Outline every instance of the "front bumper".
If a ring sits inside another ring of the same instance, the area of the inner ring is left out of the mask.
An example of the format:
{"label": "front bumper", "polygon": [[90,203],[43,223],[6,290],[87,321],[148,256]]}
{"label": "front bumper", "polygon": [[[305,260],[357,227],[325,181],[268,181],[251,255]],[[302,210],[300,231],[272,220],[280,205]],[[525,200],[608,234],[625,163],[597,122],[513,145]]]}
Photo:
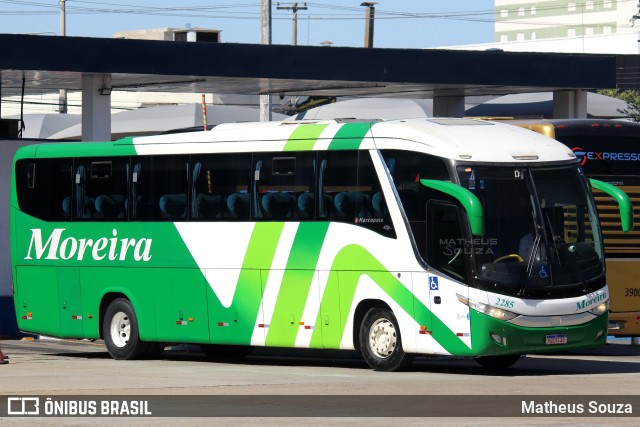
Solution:
{"label": "front bumper", "polygon": [[[495,355],[547,353],[571,350],[598,348],[606,343],[607,336],[608,318],[607,314],[601,315],[586,323],[573,326],[543,327],[539,328],[518,326],[505,321],[499,320],[475,310],[470,310],[472,349],[473,356],[488,356]],[[566,335],[566,343],[560,344],[546,344],[547,335]]]}

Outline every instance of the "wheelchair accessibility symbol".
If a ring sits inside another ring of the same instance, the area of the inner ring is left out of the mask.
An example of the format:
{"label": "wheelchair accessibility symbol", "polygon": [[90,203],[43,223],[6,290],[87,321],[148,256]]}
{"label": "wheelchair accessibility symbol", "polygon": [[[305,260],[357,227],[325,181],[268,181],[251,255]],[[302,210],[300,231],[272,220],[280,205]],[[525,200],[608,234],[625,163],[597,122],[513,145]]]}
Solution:
{"label": "wheelchair accessibility symbol", "polygon": [[430,277],[429,282],[430,290],[439,290],[438,279],[438,277]]}
{"label": "wheelchair accessibility symbol", "polygon": [[549,273],[546,265],[539,265],[538,268],[538,277],[540,277],[542,279],[546,279],[549,277]]}

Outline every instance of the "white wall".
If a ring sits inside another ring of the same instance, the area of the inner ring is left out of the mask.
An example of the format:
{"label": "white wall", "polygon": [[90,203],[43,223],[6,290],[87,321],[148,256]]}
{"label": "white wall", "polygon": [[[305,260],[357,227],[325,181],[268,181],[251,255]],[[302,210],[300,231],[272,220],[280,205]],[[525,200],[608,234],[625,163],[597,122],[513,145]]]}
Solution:
{"label": "white wall", "polygon": [[[637,33],[626,33],[567,38],[530,40],[526,41],[499,43],[500,42],[470,45],[449,46],[441,47],[442,49],[465,50],[476,50],[501,49],[505,51],[524,52],[542,52],[607,54],[638,54],[640,53]],[[640,31],[640,22],[638,25]]]}
{"label": "white wall", "polygon": [[0,140],[0,297],[13,296],[10,252],[9,217],[10,186],[11,180],[11,172],[14,155],[17,149],[23,146],[39,142],[32,140]]}

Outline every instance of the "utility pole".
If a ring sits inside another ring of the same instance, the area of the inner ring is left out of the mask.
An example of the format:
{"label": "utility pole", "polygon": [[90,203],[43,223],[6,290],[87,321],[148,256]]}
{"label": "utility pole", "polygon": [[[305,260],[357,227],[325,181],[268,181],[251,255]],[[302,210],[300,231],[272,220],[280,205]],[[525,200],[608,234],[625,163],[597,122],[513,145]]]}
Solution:
{"label": "utility pole", "polygon": [[[636,20],[637,21],[640,17],[640,1],[637,6],[638,10],[638,12],[634,14],[630,20],[630,24],[633,28]],[[632,339],[632,344],[636,345],[640,345],[640,337],[636,337]],[[640,34],[638,34],[638,44],[639,44],[638,48],[639,48],[638,52],[640,53]],[[634,343],[633,341],[637,341]]]}
{"label": "utility pole", "polygon": [[[271,0],[261,0],[261,45],[270,45],[272,41],[271,20]],[[266,122],[271,120],[271,108],[270,95],[266,94],[260,94],[260,122]]]}
{"label": "utility pole", "polygon": [[307,6],[304,2],[300,7],[296,1],[290,5],[289,4],[283,5],[277,2],[277,10],[290,10],[293,12],[292,19],[292,46],[297,46],[297,14],[298,10],[307,10]]}
{"label": "utility pole", "polygon": [[640,19],[640,1],[637,6],[638,9],[638,13],[634,14],[630,20],[631,27],[634,27],[635,21],[639,19]]}
{"label": "utility pole", "polygon": [[[64,37],[66,34],[66,11],[65,4],[66,0],[59,0],[60,8],[60,35]],[[67,114],[67,93],[66,89],[60,89],[59,94],[59,113],[63,114]]]}
{"label": "utility pole", "polygon": [[365,32],[364,47],[369,48],[373,47],[374,25],[375,6],[378,2],[362,2],[360,6],[363,6],[367,8],[366,12],[365,23]]}

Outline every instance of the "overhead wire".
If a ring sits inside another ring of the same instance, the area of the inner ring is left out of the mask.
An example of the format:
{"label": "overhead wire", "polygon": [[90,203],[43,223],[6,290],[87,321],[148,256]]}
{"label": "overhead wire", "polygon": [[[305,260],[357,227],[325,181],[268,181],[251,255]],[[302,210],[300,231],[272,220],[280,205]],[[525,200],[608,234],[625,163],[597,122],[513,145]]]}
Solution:
{"label": "overhead wire", "polygon": [[[260,19],[259,2],[252,3],[234,4],[174,6],[169,7],[155,6],[145,6],[138,4],[106,2],[85,0],[74,0],[67,4],[67,13],[74,14],[137,14],[184,17],[196,17],[226,19]],[[376,8],[376,20],[415,19],[441,19],[477,22],[493,22],[499,9],[462,11],[456,12],[407,12],[388,10]],[[308,13],[309,18],[317,20],[362,20],[362,7],[354,7],[312,2],[307,2],[310,8],[317,9],[334,10],[340,12],[336,14],[328,14]],[[23,6],[34,6],[52,9],[51,11],[0,11],[3,15],[18,14],[58,14],[58,5],[36,1],[0,0],[0,4],[13,4]],[[558,5],[537,6],[537,11],[541,12],[566,9],[567,4]],[[231,9],[256,8],[256,12],[232,10]],[[275,20],[280,16],[289,18],[287,13],[279,14],[275,12]],[[520,6],[514,6],[508,11],[513,12],[518,10]],[[224,10],[227,15],[212,15]],[[619,0],[618,3],[623,3],[636,0]],[[525,24],[525,22],[516,18],[517,23]],[[77,4],[99,6],[77,6]],[[595,5],[604,1],[594,2]]]}
{"label": "overhead wire", "polygon": [[[112,14],[158,16],[228,20],[260,20],[259,2],[247,3],[230,3],[212,4],[207,1],[205,5],[155,6],[132,4],[130,0],[119,2],[112,0],[108,1],[90,0],[68,0],[66,9],[68,14]],[[510,15],[522,10],[522,5],[508,5],[503,8],[495,8],[488,10],[471,10],[451,12],[411,12],[388,10],[376,8],[376,21],[404,19],[431,19],[481,23],[499,23],[500,10],[506,9]],[[304,18],[309,21],[343,21],[363,19],[362,7],[340,5],[318,2],[306,2],[310,9],[336,11],[336,13],[305,13]],[[22,6],[47,8],[49,10],[0,10],[0,16],[11,16],[55,15],[59,13],[58,0],[54,3],[32,0],[0,0],[0,4],[9,4]],[[522,17],[516,16],[508,20],[509,25],[530,25],[554,27],[563,26],[586,27],[594,24],[567,22],[548,22],[532,16]],[[568,4],[543,4],[535,5],[537,15],[544,15],[545,13],[567,9]],[[290,20],[290,14],[273,11],[272,20]],[[594,0],[593,4],[595,9],[602,8],[606,0]],[[585,13],[585,2],[576,4],[577,9]],[[634,2],[638,0],[618,0],[617,4]]]}
{"label": "overhead wire", "polygon": [[[199,6],[173,6],[169,7],[153,6],[145,6],[137,4],[107,2],[84,0],[75,0],[67,4],[67,12],[71,14],[138,14],[185,17],[209,17],[223,19],[260,19],[260,12],[254,12],[232,11],[231,9],[259,7],[260,3],[226,4]],[[376,20],[403,19],[443,19],[482,22],[493,22],[498,9],[451,12],[431,12],[427,13],[394,11],[376,8]],[[309,14],[312,19],[323,20],[362,20],[362,8],[311,2],[306,3],[314,9],[324,9],[340,11],[340,14]],[[52,11],[0,11],[0,14],[8,15],[13,14],[58,14],[58,5],[36,1],[0,0],[0,3],[49,8]],[[560,5],[537,6],[537,11],[541,12],[566,9],[566,4]],[[211,13],[218,13],[221,9],[232,16],[210,16]],[[76,4],[96,5],[102,7],[92,7],[76,6]],[[507,10],[515,12],[519,7],[515,6]],[[618,3],[623,3],[636,0],[619,0]],[[595,6],[604,0],[594,2]],[[351,12],[354,14],[347,14],[343,12]],[[199,15],[192,15],[196,11]],[[288,16],[284,12],[281,16]]]}

